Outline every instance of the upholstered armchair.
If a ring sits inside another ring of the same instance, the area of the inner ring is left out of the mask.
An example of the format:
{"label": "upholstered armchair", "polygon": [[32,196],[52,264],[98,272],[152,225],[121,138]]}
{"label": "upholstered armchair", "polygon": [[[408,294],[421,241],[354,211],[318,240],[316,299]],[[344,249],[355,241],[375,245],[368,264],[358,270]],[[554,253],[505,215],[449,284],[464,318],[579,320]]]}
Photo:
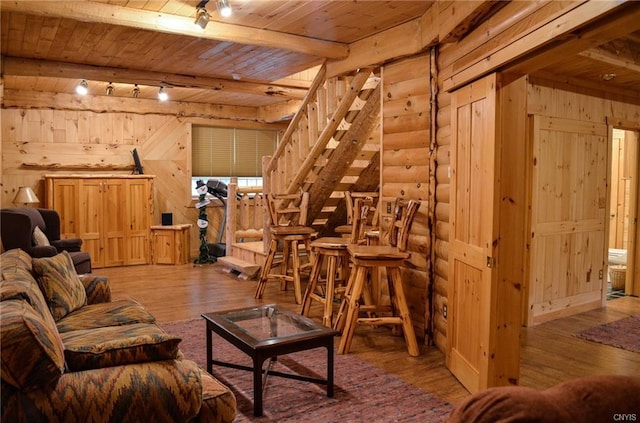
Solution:
{"label": "upholstered armchair", "polygon": [[91,259],[89,253],[81,251],[82,240],[78,238],[66,239],[60,239],[60,218],[56,210],[33,208],[9,208],[0,210],[0,230],[3,248],[7,250],[18,248],[22,249],[32,257],[38,258],[45,257],[51,257],[64,250],[70,254],[78,274],[91,273]]}

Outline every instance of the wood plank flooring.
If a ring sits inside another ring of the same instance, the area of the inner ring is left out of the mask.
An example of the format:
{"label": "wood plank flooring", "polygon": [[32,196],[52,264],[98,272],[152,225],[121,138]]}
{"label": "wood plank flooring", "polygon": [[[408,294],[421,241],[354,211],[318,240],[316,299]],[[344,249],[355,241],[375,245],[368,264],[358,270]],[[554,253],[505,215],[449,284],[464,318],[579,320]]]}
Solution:
{"label": "wood plank flooring", "polygon": [[[294,301],[293,290],[280,291],[278,283],[270,283],[262,300],[254,300],[254,294],[257,282],[238,279],[223,272],[220,264],[197,266],[187,264],[174,266],[166,265],[151,265],[95,269],[94,274],[110,277],[113,298],[135,298],[147,307],[159,322],[193,319],[205,312],[254,305],[258,303],[278,303],[293,311],[300,311]],[[546,388],[570,378],[593,374],[617,374],[640,375],[640,354],[579,339],[573,335],[586,328],[640,313],[640,299],[636,297],[626,297],[606,302],[608,307],[553,321],[531,328],[523,328],[521,335],[521,385],[538,388]],[[387,328],[371,328],[359,326],[350,352],[379,367],[454,404],[469,394],[446,368],[444,354],[432,346],[423,346],[422,356],[409,357],[402,337],[393,336]],[[314,304],[311,317],[321,320],[321,309]]]}

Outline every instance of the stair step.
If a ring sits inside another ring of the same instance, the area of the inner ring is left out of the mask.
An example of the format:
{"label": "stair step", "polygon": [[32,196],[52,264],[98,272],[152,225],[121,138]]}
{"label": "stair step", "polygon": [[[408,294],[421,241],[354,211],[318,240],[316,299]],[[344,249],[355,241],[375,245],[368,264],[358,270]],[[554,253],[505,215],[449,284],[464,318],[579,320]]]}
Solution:
{"label": "stair step", "polygon": [[261,267],[261,266],[240,259],[235,257],[227,256],[217,258],[219,262],[224,265],[226,271],[230,272],[233,271],[239,272],[238,278],[246,280],[252,279],[256,276]]}

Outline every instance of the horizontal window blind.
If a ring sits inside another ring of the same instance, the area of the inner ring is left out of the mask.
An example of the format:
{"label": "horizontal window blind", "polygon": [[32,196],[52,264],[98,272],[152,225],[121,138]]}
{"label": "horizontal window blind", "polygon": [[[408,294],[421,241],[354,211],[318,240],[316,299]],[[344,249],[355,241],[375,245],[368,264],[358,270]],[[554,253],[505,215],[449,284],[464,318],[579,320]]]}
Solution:
{"label": "horizontal window blind", "polygon": [[278,131],[198,126],[194,125],[192,133],[192,176],[241,177],[258,177],[262,175],[262,157],[272,155],[277,146],[278,136]]}

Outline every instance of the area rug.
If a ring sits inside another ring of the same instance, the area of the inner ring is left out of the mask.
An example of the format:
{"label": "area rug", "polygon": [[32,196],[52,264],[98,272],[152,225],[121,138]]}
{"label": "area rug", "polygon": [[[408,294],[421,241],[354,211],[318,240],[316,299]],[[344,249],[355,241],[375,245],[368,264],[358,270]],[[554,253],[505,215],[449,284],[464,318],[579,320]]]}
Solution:
{"label": "area rug", "polygon": [[580,332],[575,336],[591,341],[600,343],[635,352],[640,352],[640,315],[636,315],[621,319],[605,324],[593,327]]}
{"label": "area rug", "polygon": [[[214,366],[213,375],[234,391],[238,405],[238,414],[236,422],[371,422],[443,422],[450,413],[452,405],[433,395],[393,375],[389,374],[354,355],[336,355],[334,365],[334,398],[327,398],[325,386],[272,376],[267,378],[267,385],[263,399],[264,417],[253,417],[253,396],[252,373],[227,367]],[[204,319],[193,320],[160,324],[166,331],[182,338],[180,348],[186,358],[193,360],[206,369],[206,336]],[[326,350],[320,348],[279,357],[272,370],[297,373],[318,378],[326,378]],[[214,354],[222,360],[248,366],[252,364],[248,356],[214,334],[213,340]]]}

